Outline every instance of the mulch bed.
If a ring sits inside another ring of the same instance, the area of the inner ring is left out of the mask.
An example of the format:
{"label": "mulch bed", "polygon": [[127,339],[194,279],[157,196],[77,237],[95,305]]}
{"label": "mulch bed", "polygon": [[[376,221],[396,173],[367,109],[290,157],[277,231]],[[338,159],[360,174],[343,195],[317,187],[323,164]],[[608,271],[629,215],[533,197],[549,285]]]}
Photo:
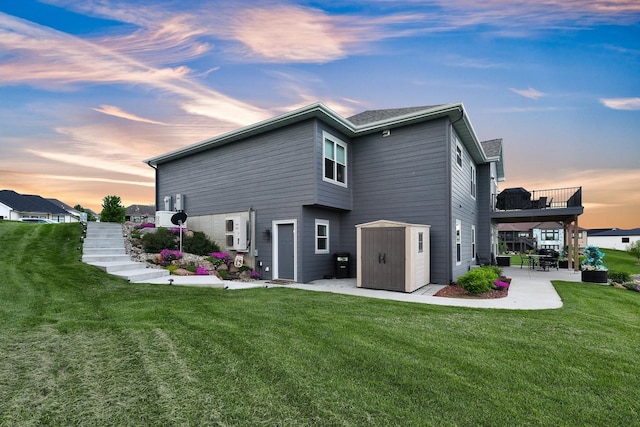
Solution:
{"label": "mulch bed", "polygon": [[480,299],[490,299],[503,298],[508,295],[508,290],[493,290],[489,292],[478,294],[474,294],[470,293],[464,289],[459,286],[454,284],[455,285],[449,285],[434,294],[434,296],[442,297],[455,298]]}

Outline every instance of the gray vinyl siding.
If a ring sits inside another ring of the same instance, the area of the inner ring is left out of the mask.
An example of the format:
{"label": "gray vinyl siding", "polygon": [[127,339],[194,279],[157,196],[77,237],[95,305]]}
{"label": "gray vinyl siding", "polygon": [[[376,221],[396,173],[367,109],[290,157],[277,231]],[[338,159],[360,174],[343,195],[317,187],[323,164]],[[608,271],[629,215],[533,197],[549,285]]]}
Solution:
{"label": "gray vinyl siding", "polygon": [[230,212],[245,210],[252,206],[268,207],[289,206],[299,206],[313,202],[314,176],[310,172],[314,167],[314,122],[305,122],[286,128],[271,132],[246,140],[224,145],[196,154],[158,165],[157,171],[159,203],[165,195],[180,193],[186,196],[186,211],[191,215],[199,215]]}
{"label": "gray vinyl siding", "polygon": [[[301,267],[300,271],[304,271],[303,276],[300,280],[306,282],[334,275],[334,256],[336,252],[343,252],[341,241],[341,229],[342,215],[340,211],[311,207],[305,207],[303,210],[303,220],[300,229],[301,238],[305,243],[300,249],[301,259]],[[325,220],[329,221],[329,254],[315,254],[315,219]],[[352,277],[355,277],[355,265],[351,265],[351,269]],[[352,264],[356,259],[352,257]]]}
{"label": "gray vinyl siding", "polygon": [[477,203],[478,207],[477,212],[478,212],[477,219],[478,223],[477,228],[476,245],[478,254],[484,259],[491,259],[492,255],[499,255],[492,253],[491,242],[491,221],[490,217],[491,207],[491,185],[492,167],[495,168],[495,166],[492,162],[491,164],[478,165],[478,198]]}
{"label": "gray vinyl siding", "polygon": [[381,219],[431,225],[431,261],[433,283],[446,283],[449,276],[449,209],[447,128],[449,121],[444,119],[392,129],[389,137],[382,137],[381,132],[357,138],[353,142],[352,157],[353,211],[345,214],[342,233],[346,251],[356,254],[356,225]]}
{"label": "gray vinyl siding", "polygon": [[[268,266],[272,272],[272,241],[265,236],[265,230],[272,228],[272,220],[296,219],[300,228],[303,205],[314,203],[315,176],[312,172],[315,166],[314,156],[315,126],[314,121],[308,121],[260,135],[246,140],[216,147],[206,151],[157,165],[157,202],[159,210],[163,208],[162,201],[164,196],[179,193],[185,195],[185,210],[189,216],[194,216],[244,211],[253,208],[256,212],[256,236],[255,247],[259,254],[257,261],[263,261],[263,269]],[[298,248],[305,246],[297,233]],[[265,278],[270,278],[270,273],[265,273]]]}
{"label": "gray vinyl siding", "polygon": [[[466,147],[461,143],[458,144],[462,147],[462,167],[458,166],[456,158],[456,144],[453,137],[450,145],[451,181],[451,210],[452,216],[450,228],[452,243],[450,249],[452,258],[453,280],[467,272],[476,261],[471,253],[472,249],[471,241],[472,239],[472,225],[476,226],[476,250],[478,243],[478,193],[474,199],[471,194],[471,164],[476,168],[476,182],[478,185],[478,178],[479,174],[478,167],[472,160]],[[456,259],[456,250],[455,235],[456,220],[461,220],[462,243],[461,248],[461,264],[457,266]]]}

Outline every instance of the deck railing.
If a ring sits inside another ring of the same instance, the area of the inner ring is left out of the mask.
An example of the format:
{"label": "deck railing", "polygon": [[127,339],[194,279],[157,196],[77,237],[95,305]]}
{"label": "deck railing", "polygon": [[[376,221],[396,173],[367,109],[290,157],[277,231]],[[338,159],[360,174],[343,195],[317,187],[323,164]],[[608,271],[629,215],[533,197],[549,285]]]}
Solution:
{"label": "deck railing", "polygon": [[530,209],[560,209],[578,207],[582,207],[582,187],[569,187],[565,188],[538,190],[527,190],[523,188],[512,188],[506,189],[496,196],[493,205],[496,210],[506,211]]}

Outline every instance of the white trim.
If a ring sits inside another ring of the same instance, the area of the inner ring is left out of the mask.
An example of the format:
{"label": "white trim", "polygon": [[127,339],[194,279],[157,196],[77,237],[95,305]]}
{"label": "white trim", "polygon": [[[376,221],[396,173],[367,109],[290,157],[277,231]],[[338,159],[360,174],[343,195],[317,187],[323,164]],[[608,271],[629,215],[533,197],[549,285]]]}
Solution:
{"label": "white trim", "polygon": [[293,224],[294,244],[294,281],[297,281],[297,235],[297,219],[289,219],[287,220],[272,220],[272,250],[273,258],[272,260],[273,264],[272,279],[279,279],[278,262],[278,252],[277,248],[278,240],[278,225]]}
{"label": "white trim", "polygon": [[[314,238],[315,254],[330,254],[330,221],[322,219],[315,219]],[[318,240],[320,236],[318,234],[318,226],[323,224],[326,228],[327,235],[323,236],[326,240],[326,249],[318,249]]]}

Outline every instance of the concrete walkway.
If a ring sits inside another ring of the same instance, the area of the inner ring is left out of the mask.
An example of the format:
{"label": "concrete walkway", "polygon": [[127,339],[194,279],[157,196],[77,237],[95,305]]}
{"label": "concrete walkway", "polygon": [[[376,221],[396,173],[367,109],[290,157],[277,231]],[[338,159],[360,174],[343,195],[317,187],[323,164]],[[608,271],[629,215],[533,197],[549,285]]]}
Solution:
{"label": "concrete walkway", "polygon": [[552,285],[550,280],[559,280],[581,282],[581,273],[566,269],[545,271],[517,267],[503,267],[505,276],[512,278],[510,289],[507,297],[496,299],[465,299],[438,297],[433,295],[445,286],[439,285],[427,285],[412,293],[407,293],[359,288],[356,287],[356,279],[339,279],[319,280],[306,284],[299,283],[283,284],[278,284],[267,281],[242,282],[228,281],[223,282],[214,276],[172,276],[149,280],[144,283],[169,284],[170,279],[172,285],[218,287],[231,290],[236,289],[286,287],[311,291],[330,292],[365,297],[426,304],[466,307],[525,310],[554,309],[562,307],[562,301]]}

